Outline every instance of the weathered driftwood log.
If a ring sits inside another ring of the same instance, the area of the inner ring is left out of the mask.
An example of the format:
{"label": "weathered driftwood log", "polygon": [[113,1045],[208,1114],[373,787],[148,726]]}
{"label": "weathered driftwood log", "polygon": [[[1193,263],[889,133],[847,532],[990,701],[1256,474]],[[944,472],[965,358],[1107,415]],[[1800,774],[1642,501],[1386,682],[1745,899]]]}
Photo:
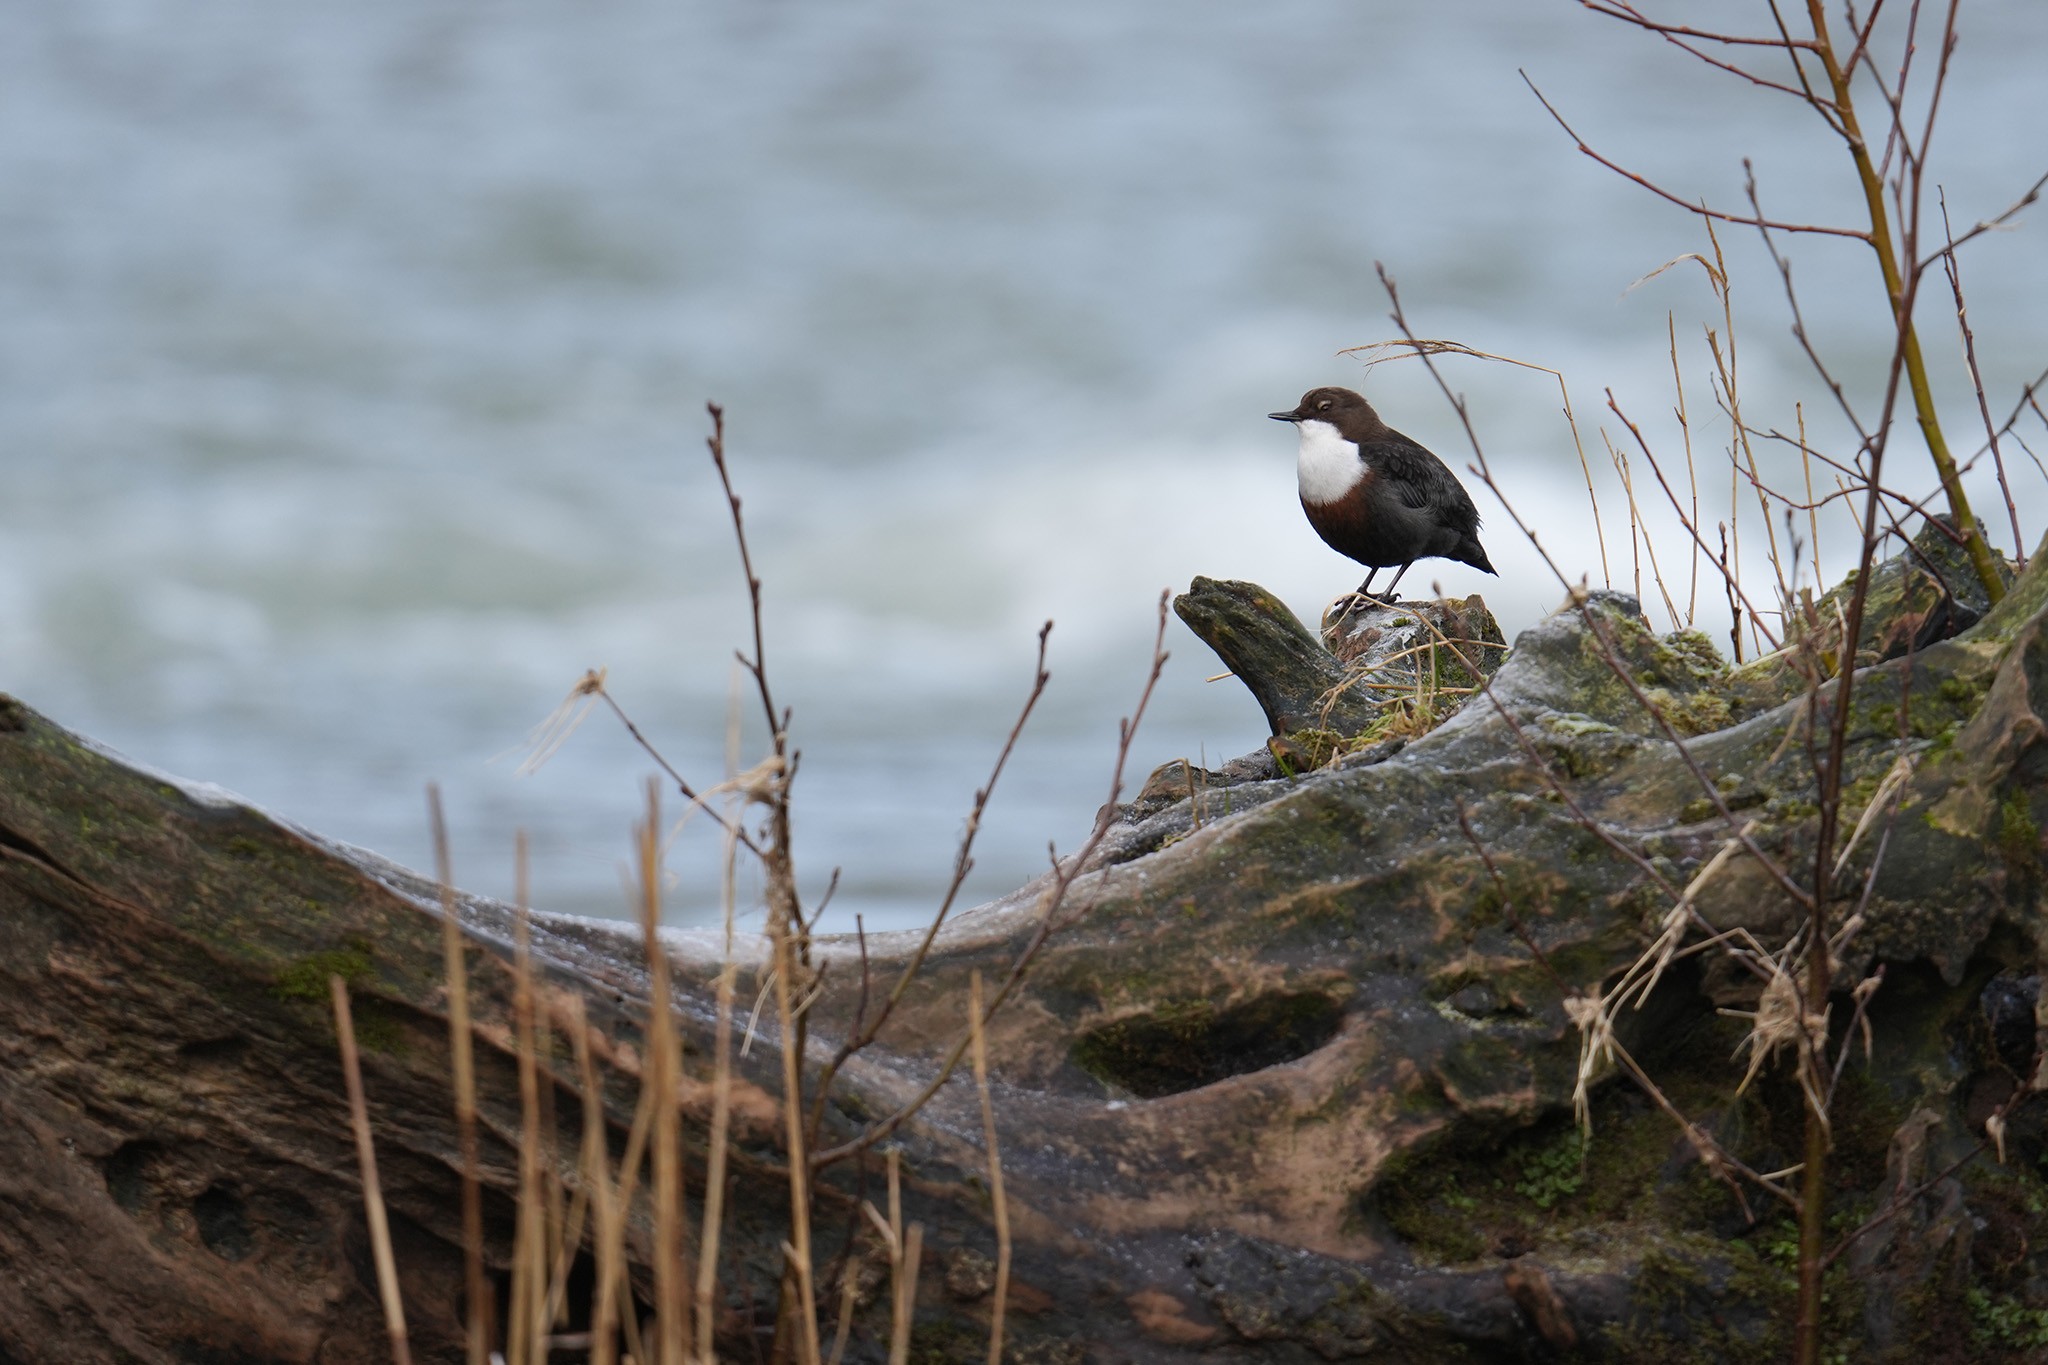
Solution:
{"label": "weathered driftwood log", "polygon": [[1297,730],[1328,729],[1351,735],[1368,726],[1377,710],[1376,698],[1345,688],[1349,673],[1279,599],[1253,583],[1196,577],[1188,592],[1174,599],[1174,612],[1215,652],[1251,692],[1265,714],[1273,735],[1284,735]]}
{"label": "weathered driftwood log", "polygon": [[[1568,1108],[1581,1057],[1566,998],[1589,996],[1644,951],[1670,908],[1628,846],[1719,926],[1783,944],[1798,917],[1765,867],[1740,853],[1699,878],[1731,835],[1694,764],[1764,852],[1800,875],[1816,824],[1805,698],[1777,662],[1731,679],[1694,639],[1657,640],[1626,598],[1601,595],[1524,633],[1482,696],[1401,749],[1289,779],[1161,791],[1105,844],[989,1041],[1016,1256],[1006,1357],[1015,1361],[1661,1360],[1770,1358],[1790,1317],[1783,1214],[1754,1192],[1747,1209],[1697,1161],[1683,1130],[1622,1080],[1595,1088],[1593,1139],[1582,1151]],[[0,1362],[372,1361],[383,1349],[324,983],[336,971],[352,982],[415,1348],[424,1359],[457,1359],[460,1241],[437,909],[421,878],[108,755],[10,700],[0,721]],[[1966,1161],[1984,1117],[2031,1072],[2048,772],[2048,555],[1971,631],[1864,670],[1850,732],[1846,789],[1859,809],[1908,752],[1898,812],[1857,841],[1844,870],[1842,983],[1887,968],[1869,1008],[1871,1063],[1850,1062],[1836,1100],[1835,1205],[1851,1225],[1902,1188],[1915,1197],[1836,1264],[1829,1331],[1859,1359],[1902,1358],[1969,1341],[1989,1359],[2040,1310],[2035,1249],[2048,1245],[2040,1114],[2019,1108],[2004,1134],[2007,1165]],[[1756,986],[1709,956],[1681,959],[1623,1037],[1685,1118],[1760,1171],[1797,1160],[1797,1092],[1776,1067],[1738,1095],[1743,1060],[1729,1057]],[[979,1360],[993,1244],[976,1092],[958,1077],[901,1132],[908,1213],[928,1227],[914,1361]],[[968,973],[1000,978],[1041,925],[1043,884],[953,921],[880,1041],[847,1067],[827,1112],[826,1141],[844,1143],[920,1089],[962,1029]],[[617,926],[536,916],[535,948],[554,1025],[552,1111],[565,1153],[581,1120],[563,1000],[586,1002],[615,1145],[634,1095],[646,990],[637,947]],[[785,1235],[773,1030],[741,1061],[718,1329],[728,1359],[748,1360],[772,1306]],[[510,1039],[507,909],[466,896],[492,1263],[505,1264],[518,1108]],[[684,932],[669,939],[692,1080],[685,1093],[692,1216],[701,1182],[716,943]],[[875,1162],[835,1165],[819,1192],[819,1261],[877,1255],[853,1210],[880,1190]],[[825,939],[811,1035],[821,1051],[847,1033],[864,993],[858,946]],[[848,1358],[876,1361],[885,1294],[863,1302]],[[870,937],[866,973],[889,982],[914,939]],[[1675,718],[1690,764],[1641,698]]]}

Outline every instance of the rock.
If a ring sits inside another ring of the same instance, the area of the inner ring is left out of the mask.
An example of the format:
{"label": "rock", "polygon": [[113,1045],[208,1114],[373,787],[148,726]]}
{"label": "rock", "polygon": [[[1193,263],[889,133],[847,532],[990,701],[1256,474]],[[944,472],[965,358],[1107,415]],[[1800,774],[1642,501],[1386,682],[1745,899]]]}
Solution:
{"label": "rock", "polygon": [[[1805,878],[1818,824],[1803,699],[1716,712],[1726,678],[1710,651],[1653,635],[1627,598],[1597,594],[1524,633],[1488,685],[1440,725],[1359,763],[1204,787],[1193,768],[1167,775],[1083,871],[988,1041],[1014,1248],[1008,1354],[1019,1361],[1241,1362],[1777,1359],[1790,1313],[1786,1215],[1766,1196],[1738,1200],[1697,1158],[1706,1135],[1760,1171],[1799,1161],[1798,1088],[1782,1060],[1740,1093],[1742,1023],[1719,1010],[1755,1008],[1756,982],[1709,954],[1677,958],[1619,1034],[1690,1131],[1623,1078],[1595,1076],[1590,1143],[1572,1121],[1582,1003],[1641,957],[1671,910],[1667,881],[1716,929],[1784,945],[1801,916],[1766,868],[1729,842],[1728,808],[1763,855]],[[417,1358],[459,1359],[459,1209],[436,895],[416,875],[114,758],[9,698],[0,701],[0,1358],[19,1362],[370,1361],[384,1357],[324,981],[350,980]],[[1981,1340],[2046,1308],[2031,1248],[2048,1247],[2048,1134],[2010,1067],[2027,1047],[2023,983],[2042,972],[2042,822],[2048,819],[2048,555],[1974,628],[1859,671],[1844,766],[1847,830],[1895,769],[1899,805],[1845,855],[1837,919],[1863,917],[1839,951],[1840,988],[1886,969],[1866,1008],[1872,1059],[1855,1051],[1836,1091],[1828,1184],[1835,1232],[1900,1201],[1835,1263],[1829,1342],[1857,1360]],[[914,1359],[982,1358],[988,1303],[975,1258],[993,1256],[979,1092],[959,1075],[898,1132],[905,1214],[927,1228]],[[824,1110],[823,1143],[846,1143],[925,1085],[960,1035],[969,973],[999,981],[1046,924],[1045,880],[948,923],[876,1045],[849,1063]],[[638,944],[620,926],[536,915],[534,951],[555,1043],[545,1074],[566,1153],[583,1103],[566,1044],[579,1001],[602,1072],[601,1117],[618,1145],[632,1112],[649,990]],[[746,1360],[774,1302],[785,1225],[778,1033],[767,1018],[737,1070],[732,1188],[720,1260],[722,1351]],[[461,896],[476,1021],[487,1236],[494,1277],[507,1263],[519,1104],[511,1044],[510,910]],[[915,933],[817,940],[809,1074],[918,948]],[[690,1080],[684,1095],[688,1185],[702,1189],[718,937],[677,931],[666,940]],[[1285,622],[1239,658],[1284,721],[1342,665]],[[822,1254],[833,1255],[882,1177],[850,1160],[818,1172]],[[860,1291],[849,1360],[875,1362],[888,1293]],[[2015,1095],[2003,1167],[1978,1146],[1989,1097]],[[767,983],[759,942],[744,943],[737,992],[743,1014]],[[638,1293],[650,1289],[644,1204],[630,1238]],[[1211,612],[1241,643],[1271,611]],[[1197,583],[1198,613],[1257,591]]]}

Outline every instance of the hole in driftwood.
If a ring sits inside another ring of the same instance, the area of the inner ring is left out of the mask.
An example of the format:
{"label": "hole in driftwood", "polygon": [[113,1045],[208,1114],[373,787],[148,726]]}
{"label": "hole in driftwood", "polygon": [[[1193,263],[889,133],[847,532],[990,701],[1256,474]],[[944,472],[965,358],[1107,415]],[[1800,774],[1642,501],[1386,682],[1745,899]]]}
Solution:
{"label": "hole in driftwood", "polygon": [[206,1189],[193,1203],[193,1213],[198,1232],[205,1245],[216,1254],[229,1261],[242,1261],[254,1251],[254,1241],[248,1216],[241,1196],[226,1186],[215,1184]]}
{"label": "hole in driftwood", "polygon": [[1337,1004],[1317,993],[1279,993],[1224,1008],[1199,1000],[1163,1006],[1147,1014],[1124,1018],[1085,1033],[1072,1047],[1072,1060],[1091,1075],[1144,1099],[1176,1094],[1297,1059],[1318,1049],[1336,1033],[1342,1014]]}
{"label": "hole in driftwood", "polygon": [[138,1213],[151,1198],[154,1181],[152,1175],[165,1153],[158,1144],[143,1140],[127,1141],[101,1161],[102,1170],[110,1194],[118,1206],[132,1214]]}
{"label": "hole in driftwood", "polygon": [[248,1049],[247,1040],[237,1035],[218,1038],[196,1040],[182,1044],[178,1054],[188,1063],[226,1066],[240,1061]]}

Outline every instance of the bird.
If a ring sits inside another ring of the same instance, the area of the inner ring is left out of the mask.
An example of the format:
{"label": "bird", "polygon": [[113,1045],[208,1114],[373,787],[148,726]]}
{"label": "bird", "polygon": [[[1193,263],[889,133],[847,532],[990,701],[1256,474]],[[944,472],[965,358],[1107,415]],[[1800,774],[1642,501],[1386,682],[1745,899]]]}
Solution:
{"label": "bird", "polygon": [[1498,576],[1476,536],[1481,521],[1470,497],[1451,470],[1427,448],[1387,426],[1361,394],[1342,387],[1318,387],[1307,392],[1293,411],[1268,413],[1269,418],[1294,424],[1300,436],[1297,469],[1300,501],[1311,525],[1328,546],[1371,569],[1355,596],[1369,598],[1373,580],[1385,567],[1398,569],[1385,591],[1387,601],[1410,564],[1424,558],[1448,558]]}

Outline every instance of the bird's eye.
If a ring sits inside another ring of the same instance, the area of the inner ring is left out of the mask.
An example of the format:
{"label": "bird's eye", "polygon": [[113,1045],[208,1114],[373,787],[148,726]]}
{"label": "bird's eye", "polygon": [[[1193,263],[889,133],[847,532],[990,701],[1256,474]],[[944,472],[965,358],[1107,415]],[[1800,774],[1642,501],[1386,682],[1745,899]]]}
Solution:
{"label": "bird's eye", "polygon": [[1328,410],[1332,405],[1331,400],[1325,399],[1318,402],[1317,406],[1318,410]]}

